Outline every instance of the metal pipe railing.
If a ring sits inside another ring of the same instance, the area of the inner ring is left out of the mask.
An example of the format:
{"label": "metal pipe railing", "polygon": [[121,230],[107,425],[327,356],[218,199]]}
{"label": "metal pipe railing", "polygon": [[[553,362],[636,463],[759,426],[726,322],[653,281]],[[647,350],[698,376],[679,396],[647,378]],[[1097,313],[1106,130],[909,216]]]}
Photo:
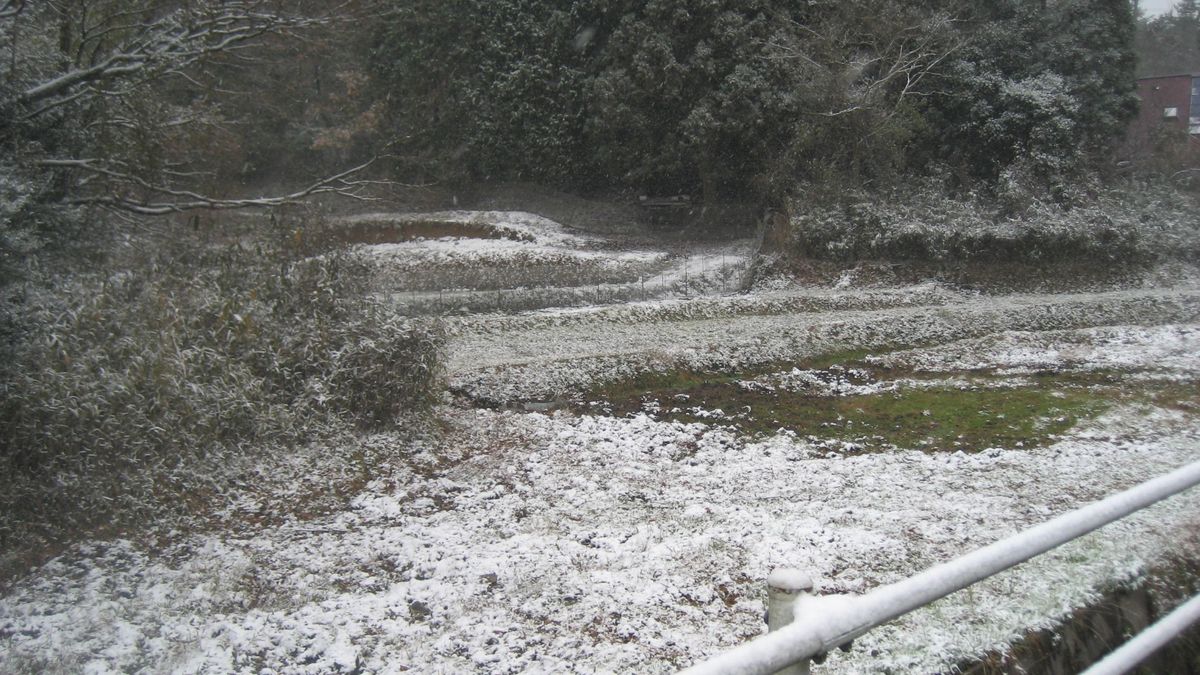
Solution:
{"label": "metal pipe railing", "polygon": [[1121,675],[1132,671],[1140,663],[1148,658],[1167,643],[1200,619],[1200,594],[1182,605],[1086,670],[1082,675]]}
{"label": "metal pipe railing", "polygon": [[863,596],[812,596],[800,594],[793,607],[794,622],[682,672],[690,675],[715,674],[770,674],[794,664],[806,665],[809,660],[848,643],[871,629],[1005,570],[1200,483],[1200,462],[1196,462],[1049,521],[899,582],[880,587]]}

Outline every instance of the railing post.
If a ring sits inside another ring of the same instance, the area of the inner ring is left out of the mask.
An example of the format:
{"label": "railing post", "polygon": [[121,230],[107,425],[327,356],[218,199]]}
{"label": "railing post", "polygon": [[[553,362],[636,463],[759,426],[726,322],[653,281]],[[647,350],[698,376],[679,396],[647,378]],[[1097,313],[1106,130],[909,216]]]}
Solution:
{"label": "railing post", "polygon": [[[807,664],[800,670],[773,670],[799,659],[821,662],[826,651],[835,647],[846,650],[854,639],[883,624],[1001,572],[1153,504],[1200,485],[1200,460],[1051,520],[900,581],[881,586],[861,596],[810,598],[802,597],[812,585],[808,575],[796,570],[778,569],[768,577],[768,624],[772,632],[685,670],[689,675],[739,673],[767,675],[773,672],[808,673]],[[793,620],[798,598],[800,613],[814,612],[815,616],[803,616],[799,625]]]}
{"label": "railing post", "polygon": [[[802,596],[809,594],[814,587],[810,576],[802,571],[792,568],[775,568],[767,578],[768,596],[767,622],[769,631],[775,631],[793,622],[795,602]],[[807,659],[779,671],[775,675],[810,675],[809,661]]]}

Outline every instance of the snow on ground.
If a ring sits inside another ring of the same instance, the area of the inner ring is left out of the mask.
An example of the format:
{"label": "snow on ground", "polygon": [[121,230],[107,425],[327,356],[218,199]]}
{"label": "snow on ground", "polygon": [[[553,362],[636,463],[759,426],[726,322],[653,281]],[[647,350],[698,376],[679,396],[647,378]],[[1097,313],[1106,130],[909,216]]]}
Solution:
{"label": "snow on ground", "polygon": [[340,218],[341,222],[353,224],[362,223],[390,223],[401,224],[415,222],[428,222],[482,226],[491,230],[498,236],[533,242],[544,245],[578,246],[584,243],[602,241],[599,237],[569,228],[553,220],[532,213],[508,211],[461,211],[397,213],[364,213]]}
{"label": "snow on ground", "polygon": [[[1115,410],[1048,447],[1024,450],[995,448],[975,454],[904,451],[830,459],[806,440],[784,434],[761,440],[741,438],[724,429],[651,420],[448,408],[441,412],[450,429],[441,445],[399,463],[392,478],[371,483],[346,511],[318,520],[189,538],[159,553],[127,541],[84,544],[15,584],[0,602],[0,670],[80,672],[487,672],[670,672],[761,633],[765,576],[777,565],[809,570],[822,591],[858,593],[897,580],[1073,508],[1200,458],[1200,420],[1178,411],[1129,406]],[[1175,499],[861,637],[850,654],[835,653],[817,672],[933,672],[1008,643],[1030,629],[1045,627],[1113,584],[1132,580],[1167,552],[1178,553],[1195,528],[1199,494]],[[1137,344],[1194,373],[1196,324],[1145,329],[1134,326],[1058,333],[1047,345]],[[937,347],[908,353],[930,368],[957,363],[958,351]],[[1013,336],[971,352],[985,364],[1008,363]]]}
{"label": "snow on ground", "polygon": [[[369,252],[384,259],[384,263],[401,264],[408,266],[423,266],[440,265],[457,258],[500,263],[519,258],[535,259],[539,254],[557,263],[565,257],[592,262],[613,269],[618,269],[623,264],[651,264],[665,260],[667,253],[658,251],[625,251],[609,252],[580,249],[565,250],[559,247],[522,241],[445,237],[445,238],[365,246]],[[557,254],[561,258],[551,258]]]}
{"label": "snow on ground", "polygon": [[904,367],[919,370],[976,370],[994,368],[1004,374],[1032,373],[1041,370],[1100,370],[1104,369],[1145,370],[1170,375],[1196,377],[1200,363],[1195,354],[1200,353],[1200,333],[1195,326],[1166,325],[1162,326],[1107,326],[1075,331],[1007,331],[979,338],[953,342],[934,349],[906,350],[871,359],[875,363],[888,367]]}
{"label": "snow on ground", "polygon": [[667,266],[669,254],[662,251],[633,251],[605,252],[582,249],[572,249],[523,241],[460,238],[441,239],[365,246],[361,248],[383,268],[383,281],[389,289],[440,290],[515,288],[521,286],[567,285],[616,279],[635,280],[656,274]]}
{"label": "snow on ground", "polygon": [[[424,214],[365,214],[342,219],[349,224],[403,225],[410,222],[471,226],[466,232],[446,228],[447,236],[357,247],[380,266],[379,287],[398,306],[423,313],[454,313],[498,309],[517,310],[674,296],[723,293],[738,289],[756,247],[754,239],[682,245],[646,237],[608,236],[573,229],[529,213],[456,211]],[[507,294],[478,296],[480,291],[507,290]],[[591,293],[571,293],[582,288]]]}
{"label": "snow on ground", "polygon": [[[83,543],[14,583],[0,599],[0,672],[371,673],[671,672],[763,632],[764,579],[777,565],[808,569],[823,592],[863,593],[1200,458],[1200,420],[1195,413],[1126,403],[1043,448],[988,448],[975,454],[906,451],[829,457],[827,444],[784,433],[768,438],[744,438],[725,427],[625,418],[497,411],[449,405],[439,411],[444,434],[439,442],[398,449],[392,463],[340,513],[276,526],[258,525],[253,504],[229,506],[248,513],[242,526],[207,535],[179,535],[163,549],[128,540]],[[368,248],[403,281],[423,277],[431,289],[466,288],[461,270],[493,266],[496,279],[475,279],[530,294],[533,309],[588,301],[586,296],[516,288],[547,283],[624,287],[622,299],[643,298],[622,275],[656,273],[662,289],[655,300],[607,306],[447,318],[449,379],[456,390],[492,402],[548,400],[584,390],[597,381],[665,368],[739,368],[791,361],[847,347],[877,349],[878,363],[956,376],[975,368],[1017,374],[1044,369],[1110,369],[1194,382],[1200,367],[1200,291],[1183,287],[1064,295],[979,296],[932,283],[897,289],[789,289],[732,297],[717,296],[753,252],[753,241],[722,243],[686,251],[579,232],[529,213],[448,212],[439,214],[366,214],[346,222],[445,221],[488,227],[503,239],[434,239]],[[1132,582],[1167,554],[1194,549],[1199,494],[1179,497],[861,637],[850,654],[835,653],[816,673],[940,672],[1052,623],[1117,583]],[[886,393],[896,382],[864,382],[791,367],[756,384],[825,395]]]}
{"label": "snow on ground", "polygon": [[1139,290],[1091,294],[946,298],[936,296],[932,305],[905,302],[902,295],[893,296],[899,306],[817,313],[741,314],[653,323],[629,323],[597,314],[594,321],[522,323],[499,322],[494,330],[486,326],[458,334],[450,343],[448,365],[453,388],[489,401],[552,400],[586,389],[591,383],[625,377],[649,370],[677,368],[708,369],[736,369],[801,359],[828,352],[853,348],[894,348],[980,337],[1009,330],[1049,330],[1134,322],[1152,324],[1195,320],[1200,314],[1200,293],[1195,291]]}
{"label": "snow on ground", "polygon": [[449,333],[469,341],[481,336],[583,326],[585,331],[607,330],[607,325],[666,324],[686,320],[721,319],[759,315],[803,314],[852,310],[879,309],[902,306],[930,307],[960,302],[970,295],[933,283],[926,283],[907,287],[848,292],[809,288],[802,291],[778,291],[676,298],[660,298],[648,301],[581,307],[555,307],[509,315],[448,316],[443,318]]}
{"label": "snow on ground", "polygon": [[627,280],[655,274],[667,266],[669,255],[666,251],[604,249],[604,240],[596,236],[572,231],[558,223],[532,214],[513,212],[442,212],[429,214],[373,214],[351,217],[347,222],[401,223],[417,221],[473,225],[494,238],[483,238],[466,233],[436,238],[418,238],[408,241],[360,246],[359,250],[376,261],[382,270],[381,279],[385,289],[413,291],[453,291],[461,289],[488,289],[590,283],[614,279]]}

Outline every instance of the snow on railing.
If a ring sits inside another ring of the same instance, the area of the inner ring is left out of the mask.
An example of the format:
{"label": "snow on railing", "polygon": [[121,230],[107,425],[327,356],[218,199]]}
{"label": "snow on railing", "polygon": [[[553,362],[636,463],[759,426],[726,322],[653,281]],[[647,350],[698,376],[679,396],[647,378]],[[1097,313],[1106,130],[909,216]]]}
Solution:
{"label": "snow on railing", "polygon": [[850,641],[874,628],[1086,534],[1200,483],[1200,462],[1196,462],[1012,536],[901,581],[878,588],[862,596],[810,596],[812,585],[806,574],[793,570],[776,570],[768,579],[770,633],[683,671],[687,675],[716,674],[765,674],[783,672],[792,675],[808,674],[808,662],[838,647],[848,648]]}
{"label": "snow on railing", "polygon": [[1101,661],[1088,668],[1082,675],[1120,675],[1131,671],[1139,664],[1200,618],[1200,596],[1196,596],[1122,646],[1112,652]]}

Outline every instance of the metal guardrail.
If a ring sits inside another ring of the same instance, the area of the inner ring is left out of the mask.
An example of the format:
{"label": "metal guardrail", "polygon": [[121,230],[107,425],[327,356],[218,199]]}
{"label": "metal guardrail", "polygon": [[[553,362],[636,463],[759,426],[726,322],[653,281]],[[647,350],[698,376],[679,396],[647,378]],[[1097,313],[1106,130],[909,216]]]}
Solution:
{"label": "metal guardrail", "polygon": [[992,576],[1200,483],[1200,462],[1194,463],[1059,517],[904,580],[878,588],[862,596],[810,596],[812,585],[806,574],[793,570],[776,570],[768,580],[770,601],[769,624],[772,632],[683,671],[687,675],[730,674],[746,675],[782,672],[792,675],[808,674],[810,660],[849,643],[869,630]]}
{"label": "metal guardrail", "polygon": [[1084,671],[1083,675],[1120,675],[1129,672],[1200,618],[1200,595],[1188,601],[1095,664]]}

